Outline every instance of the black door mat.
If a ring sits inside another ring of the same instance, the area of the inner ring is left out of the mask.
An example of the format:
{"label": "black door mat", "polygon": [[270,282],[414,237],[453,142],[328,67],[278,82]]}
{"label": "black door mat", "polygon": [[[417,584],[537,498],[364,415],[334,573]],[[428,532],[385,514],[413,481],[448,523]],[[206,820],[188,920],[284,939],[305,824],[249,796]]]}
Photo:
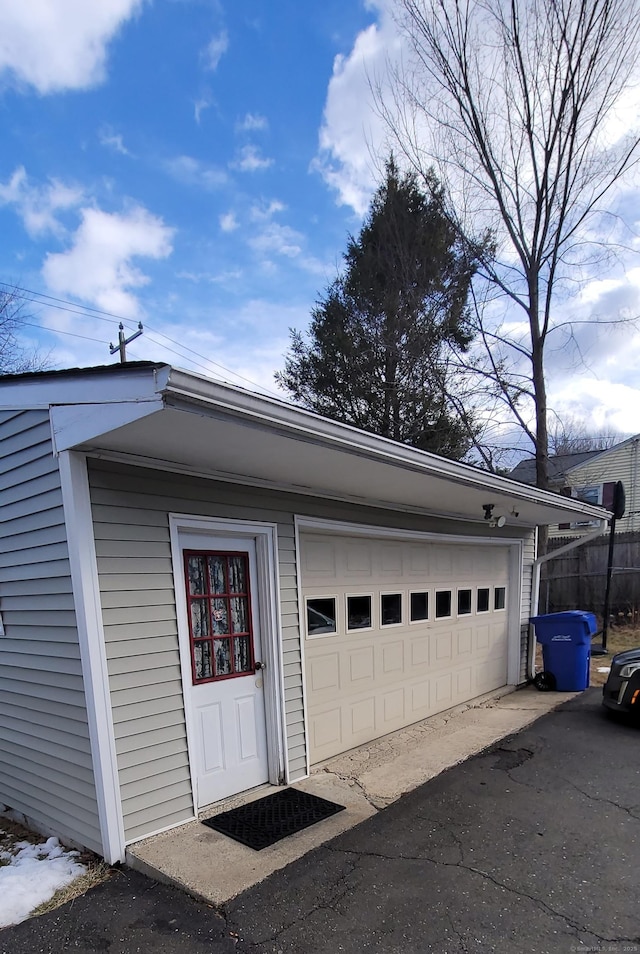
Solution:
{"label": "black door mat", "polygon": [[294,833],[302,830],[345,809],[345,807],[309,793],[292,788],[288,788],[204,820],[203,824],[234,839],[255,850],[261,850]]}

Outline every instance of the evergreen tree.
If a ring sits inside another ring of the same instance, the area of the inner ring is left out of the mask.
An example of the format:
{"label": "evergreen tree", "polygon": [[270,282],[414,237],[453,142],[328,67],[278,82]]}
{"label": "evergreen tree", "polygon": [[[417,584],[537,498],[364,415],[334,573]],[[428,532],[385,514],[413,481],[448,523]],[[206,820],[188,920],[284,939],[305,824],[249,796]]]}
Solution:
{"label": "evergreen tree", "polygon": [[419,187],[415,174],[400,172],[392,156],[386,163],[386,177],[375,194],[359,236],[348,240],[344,269],[315,307],[307,336],[292,329],[290,350],[285,359],[285,370],[276,374],[276,380],[296,401],[318,413],[401,442],[453,458],[462,458],[473,442],[468,419],[463,422],[453,412],[449,398],[455,380],[449,365],[449,344],[466,351],[471,341],[466,304],[475,263],[466,255],[445,211],[443,191],[433,176],[428,180],[428,194]]}

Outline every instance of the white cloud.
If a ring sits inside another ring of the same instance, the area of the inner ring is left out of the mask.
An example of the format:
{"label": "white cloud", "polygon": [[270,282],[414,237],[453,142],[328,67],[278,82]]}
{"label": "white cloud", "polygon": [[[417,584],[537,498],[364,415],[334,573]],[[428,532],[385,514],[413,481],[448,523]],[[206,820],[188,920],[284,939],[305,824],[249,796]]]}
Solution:
{"label": "white cloud", "polygon": [[67,185],[56,179],[50,179],[45,186],[32,184],[23,166],[19,166],[6,183],[0,182],[0,205],[13,205],[23,221],[24,227],[32,239],[48,233],[60,235],[64,232],[64,227],[57,217],[57,213],[77,207],[82,201],[84,194],[82,188]]}
{"label": "white cloud", "polygon": [[115,133],[112,128],[104,125],[99,132],[99,140],[101,144],[125,156],[132,156],[131,152],[125,147],[122,135]]}
{"label": "white cloud", "polygon": [[202,113],[212,105],[212,101],[207,93],[194,102],[194,117],[197,124],[200,124]]}
{"label": "white cloud", "polygon": [[219,221],[220,227],[223,232],[229,233],[236,230],[239,224],[233,210],[219,216]]}
{"label": "white cloud", "polygon": [[[193,367],[197,371],[248,389],[268,391],[287,399],[274,382],[274,371],[281,369],[284,363],[283,356],[289,344],[288,328],[293,327],[304,327],[308,322],[309,309],[307,303],[293,303],[287,300],[270,301],[257,297],[244,302],[238,307],[207,314],[205,325],[194,317],[181,333],[180,343],[191,350],[183,355],[169,352],[165,348],[157,347],[150,341],[153,331],[145,342],[147,357],[151,360],[167,360],[183,367]],[[174,326],[154,325],[154,332],[163,332],[172,338],[176,338]],[[168,346],[180,353],[180,347]]]}
{"label": "white cloud", "polygon": [[0,6],[0,73],[19,83],[33,87],[41,94],[89,88],[104,80],[106,71],[106,47],[123,24],[142,8],[144,0],[34,0],[5,0]]}
{"label": "white cloud", "polygon": [[246,145],[239,151],[238,158],[232,163],[232,167],[247,172],[253,172],[268,168],[273,164],[273,159],[262,156],[258,148],[252,145]]}
{"label": "white cloud", "polygon": [[43,275],[48,288],[61,295],[70,295],[92,303],[101,308],[129,318],[139,314],[139,302],[131,290],[145,286],[150,280],[133,262],[139,258],[162,259],[171,254],[173,230],[142,206],[133,206],[123,213],[108,213],[96,208],[83,208],[81,223],[74,236],[72,246],[65,252],[47,254],[43,267]]}
{"label": "white cloud", "polygon": [[216,70],[224,53],[228,50],[229,44],[229,38],[226,30],[222,30],[219,34],[214,35],[207,46],[205,51],[206,67],[212,71]]}
{"label": "white cloud", "polygon": [[349,56],[337,56],[334,62],[332,78],[329,83],[319,139],[319,151],[312,165],[337,192],[339,203],[350,206],[359,214],[364,214],[379,176],[377,156],[385,149],[387,134],[385,124],[376,111],[371,85],[385,82],[387,63],[398,59],[401,54],[401,42],[392,18],[385,5],[371,2],[368,8],[380,10],[378,21],[359,33]]}
{"label": "white cloud", "polygon": [[305,249],[307,243],[304,235],[290,226],[271,221],[265,220],[265,224],[261,231],[249,239],[249,246],[261,256],[261,266],[268,271],[275,271],[274,258],[282,258],[294,261],[297,267],[311,274],[322,277],[325,282],[330,271],[326,263],[307,253]]}
{"label": "white cloud", "polygon": [[262,232],[251,238],[249,244],[256,251],[269,256],[273,254],[290,258],[295,258],[301,254],[304,241],[302,234],[288,226],[270,222]]}
{"label": "white cloud", "polygon": [[182,155],[166,161],[163,166],[171,176],[178,181],[188,185],[193,185],[211,191],[217,189],[226,184],[228,177],[225,171],[215,166],[186,155]]}
{"label": "white cloud", "polygon": [[267,118],[259,114],[247,113],[243,119],[236,124],[236,130],[239,132],[266,131],[268,128],[268,122]]}
{"label": "white cloud", "polygon": [[253,221],[266,221],[271,219],[276,214],[284,211],[287,207],[280,201],[275,199],[266,204],[264,203],[253,205],[250,211],[250,216]]}
{"label": "white cloud", "polygon": [[242,271],[239,269],[230,269],[219,273],[197,272],[183,270],[176,273],[176,278],[191,282],[195,284],[206,283],[224,285],[230,285],[239,281],[242,277]]}
{"label": "white cloud", "polygon": [[640,418],[640,392],[636,387],[621,383],[607,382],[605,387],[602,382],[588,377],[575,377],[562,388],[551,392],[550,399],[561,418],[565,416],[585,421],[588,426],[596,430],[610,427],[624,433],[634,434],[639,432],[638,422]]}

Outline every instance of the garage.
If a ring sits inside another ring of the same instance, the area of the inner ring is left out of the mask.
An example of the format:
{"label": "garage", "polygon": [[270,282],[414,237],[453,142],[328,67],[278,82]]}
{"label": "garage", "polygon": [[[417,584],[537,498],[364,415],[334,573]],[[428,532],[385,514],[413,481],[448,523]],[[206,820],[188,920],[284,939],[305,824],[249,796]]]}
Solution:
{"label": "garage", "polygon": [[510,547],[436,539],[378,537],[306,531],[300,535],[301,579],[305,626],[304,651],[311,765],[507,684],[509,615],[510,601],[519,600],[519,593],[509,591]]}
{"label": "garage", "polygon": [[264,785],[297,784],[317,763],[505,685],[515,687],[526,680],[534,664],[529,618],[536,613],[540,568],[535,527],[564,522],[596,522],[585,541],[606,530],[608,514],[600,507],[535,488],[325,419],[300,408],[163,364],[129,362],[124,365],[15,375],[0,381],[0,433],[5,481],[0,487],[0,510],[7,529],[0,559],[0,666],[4,692],[0,729],[3,740],[0,804],[24,815],[35,829],[54,832],[117,863],[126,860],[128,845],[196,819],[201,807]]}

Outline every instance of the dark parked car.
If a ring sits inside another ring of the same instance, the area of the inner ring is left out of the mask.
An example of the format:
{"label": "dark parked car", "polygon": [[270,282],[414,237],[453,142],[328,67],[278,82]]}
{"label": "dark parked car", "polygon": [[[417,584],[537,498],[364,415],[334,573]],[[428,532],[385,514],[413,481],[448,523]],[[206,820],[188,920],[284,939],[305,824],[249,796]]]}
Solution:
{"label": "dark parked car", "polygon": [[630,714],[640,719],[640,647],[616,654],[612,660],[610,672],[603,690],[603,705],[611,711]]}

